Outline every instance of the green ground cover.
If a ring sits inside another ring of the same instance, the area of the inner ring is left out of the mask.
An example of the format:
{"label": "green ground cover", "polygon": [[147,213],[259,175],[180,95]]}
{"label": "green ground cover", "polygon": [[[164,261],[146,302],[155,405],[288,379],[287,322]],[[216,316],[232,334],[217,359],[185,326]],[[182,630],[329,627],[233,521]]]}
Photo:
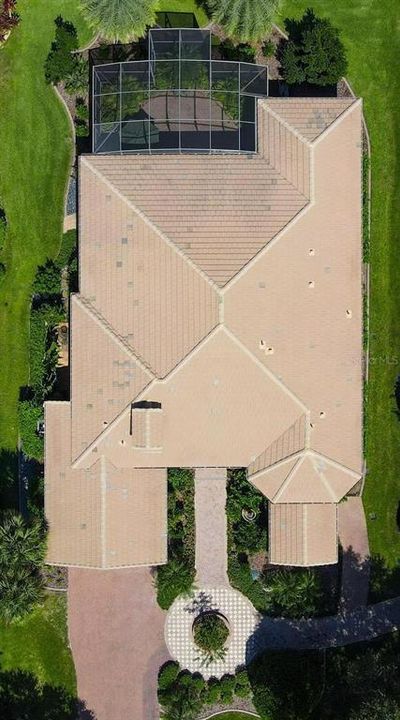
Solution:
{"label": "green ground cover", "polygon": [[91,36],[77,13],[77,3],[73,0],[59,0],[56,5],[40,0],[19,0],[17,8],[22,20],[0,53],[0,146],[0,203],[5,209],[8,221],[8,227],[4,257],[8,270],[0,285],[0,352],[1,362],[0,385],[0,449],[14,450],[17,442],[17,403],[20,387],[28,382],[28,309],[32,282],[37,266],[57,253],[61,239],[63,200],[72,148],[72,142],[68,119],[52,88],[44,84],[43,65],[54,35],[54,17],[59,13],[74,22],[79,31],[80,43],[87,43]]}
{"label": "green ground cover", "polygon": [[[54,34],[54,19],[58,12],[74,22],[79,30],[81,43],[89,42],[90,34],[78,15],[76,0],[58,0],[57,7],[42,0],[19,0],[17,7],[22,21],[0,53],[0,204],[5,210],[8,223],[4,254],[7,271],[0,284],[0,459],[1,507],[11,503],[10,480],[15,471],[15,451],[18,436],[17,405],[20,387],[28,383],[28,324],[31,289],[37,266],[56,255],[60,245],[62,228],[63,200],[72,150],[70,127],[65,111],[53,91],[44,81],[43,64]],[[2,670],[21,669],[33,673],[41,682],[62,686],[71,692],[75,692],[75,673],[67,642],[65,601],[60,597],[48,597],[44,604],[22,622],[8,626],[0,625],[0,666]]]}
{"label": "green ground cover", "polygon": [[72,658],[68,648],[66,618],[66,598],[60,594],[56,596],[48,596],[43,606],[37,609],[22,621],[14,625],[6,626],[0,623],[0,667],[2,671],[20,669],[33,674],[38,678],[40,682],[55,686],[63,686],[73,695],[76,689],[75,673]]}
{"label": "green ground cover", "polygon": [[[329,17],[334,24],[340,28],[347,51],[349,63],[347,76],[357,94],[364,98],[364,109],[372,146],[372,217],[370,259],[371,264],[370,355],[368,398],[366,409],[367,433],[366,455],[368,470],[364,499],[367,516],[371,553],[383,556],[390,567],[400,561],[400,534],[397,527],[396,520],[400,498],[398,469],[400,465],[400,426],[394,394],[395,383],[400,370],[400,276],[397,270],[399,244],[400,210],[399,196],[400,192],[400,76],[398,69],[400,50],[400,30],[397,0],[382,0],[378,3],[373,0],[312,0],[285,0],[277,22],[281,25],[286,16],[299,17],[310,3],[317,13]],[[377,520],[369,520],[369,513],[376,513]]]}

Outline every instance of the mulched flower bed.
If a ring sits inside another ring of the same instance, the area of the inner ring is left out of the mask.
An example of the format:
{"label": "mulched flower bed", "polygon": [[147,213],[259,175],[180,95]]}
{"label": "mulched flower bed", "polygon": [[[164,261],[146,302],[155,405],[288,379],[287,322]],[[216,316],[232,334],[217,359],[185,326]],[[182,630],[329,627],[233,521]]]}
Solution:
{"label": "mulched flower bed", "polygon": [[42,571],[45,586],[47,590],[58,591],[66,591],[68,588],[68,568],[64,567],[49,566],[45,566]]}

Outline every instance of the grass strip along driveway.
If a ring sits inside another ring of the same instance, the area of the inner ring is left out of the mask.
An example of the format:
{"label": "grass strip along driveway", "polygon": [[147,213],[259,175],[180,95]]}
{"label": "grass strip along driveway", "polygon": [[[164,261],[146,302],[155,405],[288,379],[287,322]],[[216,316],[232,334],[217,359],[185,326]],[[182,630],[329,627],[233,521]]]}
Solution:
{"label": "grass strip along driveway", "polygon": [[400,424],[394,392],[396,379],[400,372],[400,275],[398,271],[398,260],[400,244],[400,87],[399,59],[400,55],[400,25],[398,19],[398,0],[326,0],[284,0],[278,22],[282,26],[284,17],[299,17],[310,4],[317,14],[327,17],[339,28],[347,50],[349,65],[347,76],[356,94],[363,97],[365,114],[372,147],[372,217],[370,263],[370,360],[367,408],[366,412],[367,436],[366,456],[368,471],[364,495],[364,502],[367,518],[371,553],[381,555],[392,569],[400,562],[400,538],[398,513],[400,497],[399,469],[400,465]]}

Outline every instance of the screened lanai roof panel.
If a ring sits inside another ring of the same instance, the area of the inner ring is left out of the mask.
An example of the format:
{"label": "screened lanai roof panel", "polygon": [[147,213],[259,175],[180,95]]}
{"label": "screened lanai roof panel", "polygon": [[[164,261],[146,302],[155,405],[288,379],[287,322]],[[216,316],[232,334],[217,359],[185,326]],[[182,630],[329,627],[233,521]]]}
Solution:
{"label": "screened lanai roof panel", "polygon": [[131,152],[146,152],[167,150],[235,151],[254,152],[256,148],[256,96],[268,96],[267,67],[246,63],[211,60],[211,36],[209,31],[186,29],[154,29],[148,33],[148,60],[96,65],[93,70],[93,152],[98,153]]}

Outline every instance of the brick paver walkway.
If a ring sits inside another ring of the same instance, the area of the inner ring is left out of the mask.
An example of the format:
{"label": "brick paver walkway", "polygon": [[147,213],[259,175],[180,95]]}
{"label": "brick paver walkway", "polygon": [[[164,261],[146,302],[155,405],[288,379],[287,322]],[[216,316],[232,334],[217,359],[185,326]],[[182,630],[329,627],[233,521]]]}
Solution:
{"label": "brick paver walkway", "polygon": [[78,695],[94,713],[97,720],[156,720],[159,716],[157,698],[157,676],[160,665],[169,658],[164,639],[165,614],[157,605],[152,576],[148,568],[138,568],[106,571],[78,569],[69,570],[68,613],[70,641],[77,674]]}
{"label": "brick paver walkway", "polygon": [[196,533],[196,584],[200,587],[229,587],[227,572],[227,540],[226,503],[226,492],[227,470],[220,468],[200,468],[195,470],[195,511]]}

